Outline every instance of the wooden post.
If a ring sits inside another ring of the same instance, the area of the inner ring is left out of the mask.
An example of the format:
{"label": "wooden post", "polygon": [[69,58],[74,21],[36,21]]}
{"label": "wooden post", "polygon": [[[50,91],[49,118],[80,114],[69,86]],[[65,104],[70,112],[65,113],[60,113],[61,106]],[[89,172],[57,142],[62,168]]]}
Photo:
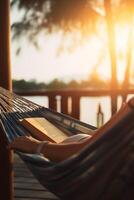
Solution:
{"label": "wooden post", "polygon": [[117,79],[117,70],[116,55],[115,38],[115,32],[114,27],[113,16],[111,6],[111,0],[106,0],[104,1],[105,3],[106,18],[108,34],[109,44],[109,52],[111,60],[111,90],[113,91],[111,95],[111,114],[113,115],[117,110],[117,95],[116,91],[118,86]]}
{"label": "wooden post", "polygon": [[61,96],[61,112],[65,114],[68,114],[68,97],[66,96]]}
{"label": "wooden post", "polygon": [[57,111],[57,107],[56,96],[54,95],[50,95],[49,98],[49,108],[53,109],[53,110]]}
{"label": "wooden post", "polygon": [[13,173],[12,169],[13,165],[12,155],[11,151],[7,150],[7,140],[5,136],[5,133],[3,128],[0,123],[0,200],[13,200]]}
{"label": "wooden post", "polygon": [[133,39],[133,8],[134,4],[133,1],[128,1],[127,14],[128,22],[127,22],[129,27],[128,40],[127,47],[126,66],[125,74],[124,79],[122,86],[122,87],[125,91],[125,93],[126,94],[122,95],[122,101],[125,102],[126,102],[127,98],[127,90],[129,87],[129,86],[130,70],[132,58],[132,54],[133,42],[132,43]]}
{"label": "wooden post", "polygon": [[72,112],[71,116],[77,119],[80,119],[80,97],[78,96],[72,96]]}
{"label": "wooden post", "polygon": [[9,90],[12,90],[11,70],[10,63],[10,0],[0,0],[0,86],[1,86]]}
{"label": "wooden post", "polygon": [[[1,86],[11,91],[12,87],[10,63],[10,16],[9,18],[10,12],[9,13],[10,5],[10,0],[0,0],[0,86]],[[13,196],[12,177],[12,156],[11,152],[7,150],[7,141],[5,135],[4,130],[0,125],[0,199],[3,200],[13,200]]]}

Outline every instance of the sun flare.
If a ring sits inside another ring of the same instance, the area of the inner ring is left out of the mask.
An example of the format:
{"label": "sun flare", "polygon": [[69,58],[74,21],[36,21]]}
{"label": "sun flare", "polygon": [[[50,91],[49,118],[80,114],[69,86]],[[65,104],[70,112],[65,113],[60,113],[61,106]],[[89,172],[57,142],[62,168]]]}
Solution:
{"label": "sun flare", "polygon": [[[115,44],[116,52],[117,72],[117,76],[118,82],[122,82],[124,79],[125,72],[127,64],[127,56],[128,44],[129,30],[128,26],[121,28],[123,27],[117,26],[115,32]],[[110,79],[111,70],[110,65],[110,60],[109,60],[107,55],[105,53],[105,57],[103,61],[103,65],[101,62],[100,65],[98,68],[98,73],[106,79]],[[134,39],[133,37],[132,40]],[[105,51],[104,49],[103,51]]]}
{"label": "sun flare", "polygon": [[[117,75],[119,82],[123,81],[125,77],[125,73],[127,65],[128,59],[127,53],[128,49],[129,35],[129,30],[130,32],[129,26],[124,26],[126,27],[121,28],[123,27],[117,27],[115,32],[116,40],[116,47],[117,63]],[[133,40],[132,37],[131,39]]]}

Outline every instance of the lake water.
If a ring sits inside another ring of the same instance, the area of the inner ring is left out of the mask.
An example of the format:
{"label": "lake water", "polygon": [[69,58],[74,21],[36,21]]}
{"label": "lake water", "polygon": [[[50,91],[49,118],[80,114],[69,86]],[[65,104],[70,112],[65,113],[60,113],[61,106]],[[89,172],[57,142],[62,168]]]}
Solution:
{"label": "lake water", "polygon": [[[80,120],[89,124],[96,126],[97,124],[97,112],[98,106],[100,103],[103,112],[104,114],[104,123],[108,121],[110,119],[111,115],[111,101],[110,97],[106,96],[108,97],[82,97],[80,103]],[[38,104],[43,106],[48,107],[48,99],[49,98],[40,96],[37,96],[33,97],[24,97]],[[121,98],[119,95],[118,100],[118,109],[120,108],[121,104]],[[129,99],[134,96],[134,95],[128,95],[128,99]]]}

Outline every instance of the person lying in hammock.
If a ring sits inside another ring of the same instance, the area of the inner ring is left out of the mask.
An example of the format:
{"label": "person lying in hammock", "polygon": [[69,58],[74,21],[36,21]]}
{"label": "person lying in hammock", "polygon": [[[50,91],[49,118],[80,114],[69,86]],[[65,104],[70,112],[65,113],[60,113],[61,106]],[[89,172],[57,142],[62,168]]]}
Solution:
{"label": "person lying in hammock", "polygon": [[33,137],[31,136],[23,136],[16,138],[11,144],[10,143],[8,148],[11,149],[15,149],[23,152],[36,154],[35,153],[41,154],[45,157],[52,161],[58,162],[66,159],[75,154],[78,154],[84,147],[90,143],[95,141],[98,138],[102,136],[102,134],[107,133],[105,132],[114,126],[114,125],[119,123],[119,119],[120,119],[131,111],[131,109],[128,105],[124,104],[123,104],[122,108],[110,119],[107,123],[97,130],[95,132],[91,138],[91,135],[85,134],[79,134],[74,136],[70,136],[69,138],[62,142],[57,144],[58,143],[47,142],[49,141],[44,141],[44,135],[34,133]]}
{"label": "person lying in hammock", "polygon": [[23,152],[35,154],[41,154],[45,157],[52,161],[57,162],[61,161],[71,156],[72,155],[80,152],[82,148],[86,146],[89,142],[91,136],[86,134],[79,134],[74,136],[70,136],[69,138],[62,142],[57,144],[58,143],[53,143],[48,141],[44,141],[43,135],[38,133],[35,137],[29,136],[21,136],[17,138],[10,144],[9,145],[9,149],[14,149],[19,150]]}

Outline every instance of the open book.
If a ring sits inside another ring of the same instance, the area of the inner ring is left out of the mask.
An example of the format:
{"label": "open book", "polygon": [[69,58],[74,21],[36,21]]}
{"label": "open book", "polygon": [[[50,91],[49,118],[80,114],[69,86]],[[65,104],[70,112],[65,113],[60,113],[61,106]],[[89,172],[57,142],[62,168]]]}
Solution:
{"label": "open book", "polygon": [[25,118],[21,120],[20,121],[21,124],[30,132],[32,136],[36,138],[37,134],[41,136],[42,134],[44,138],[44,140],[52,141],[51,142],[59,143],[63,141],[67,138],[68,138],[68,135],[67,134],[63,132],[51,123],[46,119],[42,117],[33,117],[29,118]]}
{"label": "open book", "polygon": [[[37,134],[40,133],[39,135],[43,134],[45,137],[44,139],[57,143],[63,142],[65,140],[70,136],[68,135],[55,126],[46,119],[44,118],[33,117],[31,118],[24,118],[20,123],[30,132],[32,136],[36,138]],[[114,127],[115,127],[125,118],[133,113],[133,109],[132,108],[134,105],[134,98],[127,104],[120,109],[111,119],[100,128],[97,130],[95,132],[91,138],[90,141],[93,142],[106,133],[108,133],[106,132]],[[131,103],[133,105],[128,105]],[[126,123],[128,123],[127,121]],[[39,139],[38,137],[37,139]]]}

